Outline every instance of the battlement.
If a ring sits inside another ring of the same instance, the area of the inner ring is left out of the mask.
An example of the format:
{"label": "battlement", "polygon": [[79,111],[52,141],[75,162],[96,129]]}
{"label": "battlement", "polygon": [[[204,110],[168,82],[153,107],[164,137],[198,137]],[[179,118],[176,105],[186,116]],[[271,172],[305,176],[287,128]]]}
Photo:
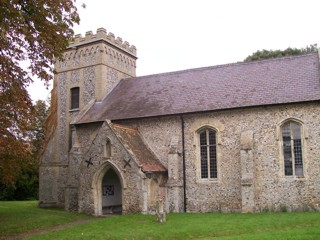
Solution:
{"label": "battlement", "polygon": [[103,40],[116,47],[136,57],[136,47],[133,45],[130,46],[129,42],[125,41],[123,42],[122,38],[118,37],[116,38],[114,34],[110,32],[108,34],[105,28],[98,28],[96,34],[95,34],[91,31],[86,32],[84,37],[80,34],[75,35],[74,39],[71,41],[68,48],[73,48],[98,41]]}

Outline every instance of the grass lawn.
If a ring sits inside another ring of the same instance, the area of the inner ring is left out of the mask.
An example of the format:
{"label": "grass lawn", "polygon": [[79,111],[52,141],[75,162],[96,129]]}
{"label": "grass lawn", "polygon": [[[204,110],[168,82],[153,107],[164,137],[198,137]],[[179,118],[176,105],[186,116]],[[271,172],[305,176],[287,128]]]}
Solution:
{"label": "grass lawn", "polygon": [[61,209],[42,209],[37,207],[37,201],[0,201],[0,239],[4,236],[16,235],[21,233],[25,233],[34,230],[41,229],[68,223],[76,221],[82,219],[92,218],[94,217],[83,214],[78,214],[66,212]]}
{"label": "grass lawn", "polygon": [[[167,222],[162,224],[154,221],[154,216],[137,214],[111,217],[98,220],[57,231],[52,231],[41,235],[28,238],[29,239],[119,239],[136,239],[140,240],[167,239],[247,239],[320,239],[320,212],[296,212],[294,213],[268,213],[246,214],[235,213],[231,214],[212,213],[204,214],[167,214]],[[88,217],[84,215],[67,213],[59,210],[50,210],[38,209],[35,202],[0,202],[0,239],[4,230],[10,225],[11,233],[19,230],[20,233],[31,229],[27,225],[32,225],[34,229],[38,227],[44,228],[44,221],[58,224],[63,218],[66,222]],[[29,208],[26,218],[20,213],[19,208]],[[60,220],[54,221],[55,217]],[[43,218],[39,221],[37,218]],[[20,229],[22,225],[24,230]]]}

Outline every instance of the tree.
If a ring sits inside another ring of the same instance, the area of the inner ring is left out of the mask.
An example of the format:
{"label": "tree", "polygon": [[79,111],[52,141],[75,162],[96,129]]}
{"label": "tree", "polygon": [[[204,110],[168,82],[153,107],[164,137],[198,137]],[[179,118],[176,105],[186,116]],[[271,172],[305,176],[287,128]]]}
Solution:
{"label": "tree", "polygon": [[38,100],[34,106],[34,118],[32,118],[30,130],[29,135],[30,142],[32,147],[31,151],[33,156],[37,159],[41,153],[43,149],[43,145],[45,138],[45,121],[49,113],[49,108],[46,103],[46,102],[42,100]]}
{"label": "tree", "polygon": [[[49,109],[45,101],[38,100],[33,107],[33,115],[34,117],[30,120],[30,124],[28,134],[28,140],[24,142],[28,147],[28,151],[24,152],[24,154],[20,156],[20,160],[19,164],[15,165],[15,169],[19,169],[16,174],[12,181],[14,181],[13,184],[0,184],[0,200],[16,200],[37,199],[38,195],[38,179],[39,157],[42,151],[45,138],[45,134],[44,127],[45,121],[48,115]],[[13,158],[17,157],[16,155],[12,156],[10,154],[6,154],[4,159],[2,159],[5,163],[10,164]],[[6,151],[9,153],[14,152],[12,148],[11,151]],[[13,174],[12,173],[8,176],[12,178]],[[6,171],[0,174],[6,175]],[[21,151],[17,151],[18,153]]]}
{"label": "tree", "polygon": [[37,77],[47,83],[52,79],[53,67],[54,59],[61,58],[63,50],[67,47],[68,41],[73,35],[72,27],[74,23],[79,23],[79,17],[73,0],[34,0],[30,1],[26,0],[1,0],[0,5],[0,183],[8,185],[13,184],[20,171],[23,164],[29,158],[31,151],[28,141],[28,135],[30,124],[30,120],[33,116],[32,103],[26,88],[32,81],[32,77]]}
{"label": "tree", "polygon": [[260,51],[259,50],[250,55],[244,60],[245,62],[261,60],[273,58],[275,58],[287,56],[292,56],[305,54],[315,52],[317,52],[318,48],[317,49],[317,44],[313,44],[308,46],[307,46],[304,48],[296,49],[298,48],[290,48],[290,47],[284,50],[268,50],[262,49],[264,50]]}

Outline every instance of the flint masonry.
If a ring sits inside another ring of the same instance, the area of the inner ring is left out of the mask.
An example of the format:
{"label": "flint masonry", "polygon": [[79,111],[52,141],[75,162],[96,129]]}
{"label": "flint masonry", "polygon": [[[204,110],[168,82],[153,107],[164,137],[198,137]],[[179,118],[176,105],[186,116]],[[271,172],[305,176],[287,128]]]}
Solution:
{"label": "flint masonry", "polygon": [[158,200],[163,200],[165,212],[232,212],[279,211],[284,208],[291,210],[320,210],[320,66],[318,53],[246,63],[237,63],[138,77],[136,73],[137,48],[100,27],[95,34],[87,32],[84,37],[77,34],[64,54],[64,60],[56,63],[51,113],[47,121],[47,139],[40,166],[40,207],[59,206],[68,210],[100,215],[108,213],[155,213]]}

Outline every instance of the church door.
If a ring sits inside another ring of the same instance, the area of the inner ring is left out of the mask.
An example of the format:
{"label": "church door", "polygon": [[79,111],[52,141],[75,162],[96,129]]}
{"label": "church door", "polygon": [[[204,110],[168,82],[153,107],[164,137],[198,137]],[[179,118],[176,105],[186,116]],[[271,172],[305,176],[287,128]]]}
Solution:
{"label": "church door", "polygon": [[102,183],[102,213],[105,214],[121,214],[122,212],[122,188],[121,183],[115,171],[110,168],[105,174]]}

